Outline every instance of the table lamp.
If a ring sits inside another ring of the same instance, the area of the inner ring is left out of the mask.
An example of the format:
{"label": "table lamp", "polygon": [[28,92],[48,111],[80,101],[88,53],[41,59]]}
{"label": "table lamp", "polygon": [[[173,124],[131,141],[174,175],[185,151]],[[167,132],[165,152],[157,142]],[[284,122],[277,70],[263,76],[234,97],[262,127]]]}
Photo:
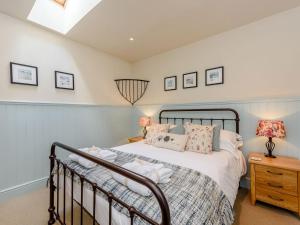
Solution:
{"label": "table lamp", "polygon": [[151,118],[149,117],[141,117],[139,120],[139,124],[142,128],[143,126],[143,132],[144,136],[143,136],[145,139],[147,132],[147,126],[149,126],[151,122]]}
{"label": "table lamp", "polygon": [[259,136],[263,136],[268,138],[268,140],[266,143],[266,147],[268,151],[268,153],[264,155],[267,157],[276,158],[276,156],[272,155],[272,153],[275,147],[275,143],[272,140],[272,138],[283,138],[286,136],[285,125],[284,127],[284,122],[280,120],[261,120],[258,122],[258,126],[256,131],[256,135]]}

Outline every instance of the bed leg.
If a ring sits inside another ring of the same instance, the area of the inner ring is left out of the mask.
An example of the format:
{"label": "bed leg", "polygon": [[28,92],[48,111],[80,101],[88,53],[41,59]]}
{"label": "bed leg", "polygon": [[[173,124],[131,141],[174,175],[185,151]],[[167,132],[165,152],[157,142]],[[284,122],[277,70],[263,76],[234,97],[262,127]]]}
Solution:
{"label": "bed leg", "polygon": [[54,168],[56,155],[55,154],[55,145],[52,145],[51,150],[51,154],[49,158],[50,160],[50,174],[49,178],[50,192],[50,198],[48,212],[49,212],[49,216],[48,225],[53,225],[56,221],[54,212],[55,212],[54,200],[55,188],[54,183],[54,179],[53,181],[54,176],[52,172]]}

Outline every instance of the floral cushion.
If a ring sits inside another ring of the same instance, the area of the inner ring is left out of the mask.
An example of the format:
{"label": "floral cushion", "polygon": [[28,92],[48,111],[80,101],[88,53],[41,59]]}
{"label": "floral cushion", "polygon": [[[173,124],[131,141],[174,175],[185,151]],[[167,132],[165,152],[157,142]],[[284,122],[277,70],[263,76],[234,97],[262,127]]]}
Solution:
{"label": "floral cushion", "polygon": [[187,123],[184,125],[185,131],[185,133],[188,137],[186,148],[187,151],[191,151],[201,153],[208,154],[212,152],[213,135],[213,131],[214,127],[212,126],[207,126],[196,124]]}
{"label": "floral cushion", "polygon": [[153,138],[153,142],[152,144],[157,147],[171,149],[171,150],[180,151],[185,151],[185,148],[187,141],[188,136],[186,135],[182,135],[170,133],[159,133]]}
{"label": "floral cushion", "polygon": [[163,133],[168,133],[169,129],[171,128],[171,124],[152,124],[152,125],[147,127],[147,133],[145,141],[146,144],[151,144],[153,143],[153,139],[158,135],[156,134]]}

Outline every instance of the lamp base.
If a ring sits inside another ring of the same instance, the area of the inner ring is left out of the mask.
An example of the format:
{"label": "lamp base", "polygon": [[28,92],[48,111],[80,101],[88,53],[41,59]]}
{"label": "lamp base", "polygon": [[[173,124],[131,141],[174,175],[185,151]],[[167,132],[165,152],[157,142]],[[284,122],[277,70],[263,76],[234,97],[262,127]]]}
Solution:
{"label": "lamp base", "polygon": [[147,130],[146,125],[143,129],[143,138],[145,139],[147,134]]}
{"label": "lamp base", "polygon": [[274,158],[275,158],[277,157],[272,154],[272,153],[275,147],[275,144],[276,143],[272,142],[272,137],[269,137],[269,139],[266,143],[266,147],[268,151],[269,152],[265,154],[265,157]]}
{"label": "lamp base", "polygon": [[277,158],[277,157],[271,154],[270,156],[268,153],[265,153],[264,156],[270,158]]}

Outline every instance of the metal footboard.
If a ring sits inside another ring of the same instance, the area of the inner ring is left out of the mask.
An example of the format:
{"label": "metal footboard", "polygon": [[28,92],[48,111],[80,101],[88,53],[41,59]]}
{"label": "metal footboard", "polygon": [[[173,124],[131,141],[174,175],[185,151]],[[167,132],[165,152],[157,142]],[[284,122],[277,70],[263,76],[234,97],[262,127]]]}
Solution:
{"label": "metal footboard", "polygon": [[[101,192],[107,197],[109,206],[109,225],[112,225],[112,205],[113,201],[116,202],[124,207],[128,210],[130,217],[131,225],[133,225],[134,217],[139,217],[152,225],[171,225],[169,207],[166,199],[163,193],[160,189],[154,182],[147,178],[132,172],[114,164],[90,155],[71,147],[60,143],[56,142],[51,145],[50,164],[50,174],[49,181],[50,191],[49,216],[48,225],[52,225],[58,221],[61,225],[66,225],[66,174],[68,170],[71,175],[71,225],[75,224],[74,223],[73,186],[74,176],[78,176],[80,179],[81,200],[80,198],[80,225],[83,225],[83,209],[84,211],[83,202],[84,201],[83,194],[83,188],[85,183],[92,185],[93,195],[93,209],[92,213],[93,225],[96,225],[96,193]],[[161,221],[160,223],[148,217],[134,208],[134,207],[127,204],[113,195],[113,193],[106,191],[95,183],[87,179],[59,160],[56,156],[56,146],[66,151],[76,154],[100,165],[110,170],[137,182],[149,188],[156,198],[160,207],[161,215]],[[60,181],[59,176],[59,167],[62,166],[63,170],[63,213],[62,218],[59,212],[59,193],[58,187],[56,192],[56,208],[55,205],[55,191],[54,176],[53,171],[55,167],[55,162],[57,165],[57,188]]]}

